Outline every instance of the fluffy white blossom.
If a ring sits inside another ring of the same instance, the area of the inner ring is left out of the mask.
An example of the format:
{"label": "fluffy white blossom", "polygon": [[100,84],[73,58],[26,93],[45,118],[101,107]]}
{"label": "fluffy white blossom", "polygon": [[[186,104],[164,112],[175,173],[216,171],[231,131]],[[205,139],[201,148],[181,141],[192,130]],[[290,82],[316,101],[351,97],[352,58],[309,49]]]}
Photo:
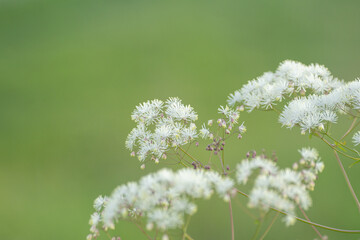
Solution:
{"label": "fluffy white blossom", "polygon": [[209,171],[190,169],[182,169],[176,172],[168,169],[163,169],[155,173],[142,177],[139,182],[133,182],[117,187],[109,198],[104,198],[100,197],[94,202],[100,202],[100,199],[106,199],[103,210],[96,207],[97,212],[92,215],[91,220],[91,224],[96,228],[101,223],[105,228],[114,228],[116,222],[121,219],[135,220],[141,218],[145,220],[150,229],[154,227],[164,232],[169,229],[180,228],[184,223],[184,216],[195,214],[197,207],[194,202],[195,199],[208,199],[215,191],[223,200],[228,200],[234,185],[234,181],[215,172]]}
{"label": "fluffy white blossom", "polygon": [[228,124],[234,124],[238,123],[238,120],[240,116],[239,111],[235,109],[233,109],[227,106],[223,107],[224,106],[220,106],[218,109],[218,112],[224,115],[226,119]]}
{"label": "fluffy white blossom", "polygon": [[360,143],[360,131],[356,132],[353,136],[352,140],[353,140],[354,145],[359,145]]}
{"label": "fluffy white blossom", "polygon": [[104,205],[107,200],[107,198],[100,195],[99,197],[95,199],[94,204],[93,206],[96,211],[100,211]]}
{"label": "fluffy white blossom", "polygon": [[285,99],[289,101],[282,110],[279,120],[282,125],[291,128],[298,125],[303,133],[315,130],[324,131],[327,123],[336,123],[338,118],[337,113],[348,113],[351,109],[356,110],[360,110],[360,82],[358,79],[354,81],[346,83],[333,77],[328,69],[322,65],[314,64],[306,65],[293,61],[287,60],[282,62],[275,72],[266,72],[261,76],[254,80],[250,81],[239,90],[229,96],[228,103],[232,106],[236,104],[245,105],[249,111],[259,108],[266,109],[272,109],[277,104]]}
{"label": "fluffy white blossom", "polygon": [[258,174],[254,180],[254,186],[249,195],[249,207],[258,207],[266,211],[271,207],[279,209],[290,214],[284,219],[287,225],[292,225],[294,222],[295,211],[297,204],[306,210],[311,206],[312,202],[308,190],[313,188],[318,173],[323,170],[323,164],[318,158],[318,152],[314,149],[304,148],[299,151],[302,156],[302,168],[297,171],[289,169],[279,169],[273,161],[260,156],[258,156],[252,159],[245,159],[237,165],[236,172],[236,178],[238,183],[242,184],[246,184],[253,173],[257,170]]}
{"label": "fluffy white blossom", "polygon": [[199,133],[201,137],[205,139],[206,138],[209,136],[210,132],[210,131],[205,125],[204,123],[202,127],[199,131]]}
{"label": "fluffy white blossom", "polygon": [[198,135],[196,126],[194,122],[198,117],[196,113],[190,105],[183,105],[180,99],[176,98],[170,98],[164,103],[159,100],[154,100],[145,102],[136,107],[132,114],[132,119],[138,124],[132,130],[128,136],[126,142],[126,146],[130,151],[134,151],[132,155],[136,155],[140,161],[144,161],[148,157],[157,162],[169,148],[183,145],[188,143],[195,139]]}

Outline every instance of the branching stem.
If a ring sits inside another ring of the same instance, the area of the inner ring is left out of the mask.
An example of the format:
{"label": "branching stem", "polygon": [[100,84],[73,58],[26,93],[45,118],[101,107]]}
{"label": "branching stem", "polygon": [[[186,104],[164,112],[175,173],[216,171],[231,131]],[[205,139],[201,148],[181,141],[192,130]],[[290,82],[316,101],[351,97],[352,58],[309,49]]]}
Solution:
{"label": "branching stem", "polygon": [[[296,219],[297,220],[307,224],[315,226],[321,228],[336,232],[346,233],[353,234],[360,234],[360,230],[352,230],[340,229],[327,226],[316,223],[309,221],[306,220],[298,217],[295,217]],[[284,215],[288,215],[289,214],[281,210],[274,208],[271,207],[269,208]],[[249,195],[237,189],[237,192],[246,197],[249,197]]]}
{"label": "branching stem", "polygon": [[[311,225],[311,226],[316,233],[320,238],[321,240],[324,239],[324,238],[321,233],[317,230],[315,226]],[[298,205],[299,208],[302,213],[308,222],[309,220],[310,222],[310,220],[306,213],[301,207],[302,206]]]}
{"label": "branching stem", "polygon": [[259,240],[263,240],[270,230],[275,222],[279,214],[279,212],[277,212],[275,216],[273,218],[270,224],[262,235],[259,239]]}
{"label": "branching stem", "polygon": [[137,224],[139,223],[134,222],[139,229],[147,238],[147,239],[152,240],[152,239],[148,234],[141,226],[142,225]]}
{"label": "branching stem", "polygon": [[347,183],[349,189],[357,205],[359,211],[360,213],[360,204],[358,199],[352,186],[347,174],[339,157],[339,156],[335,150],[334,152],[335,156],[342,172]]}
{"label": "branching stem", "polygon": [[[354,117],[354,119],[349,128],[345,133],[340,139],[341,140],[343,140],[354,128],[355,124],[358,119],[357,117]],[[359,124],[358,122],[357,126]]]}

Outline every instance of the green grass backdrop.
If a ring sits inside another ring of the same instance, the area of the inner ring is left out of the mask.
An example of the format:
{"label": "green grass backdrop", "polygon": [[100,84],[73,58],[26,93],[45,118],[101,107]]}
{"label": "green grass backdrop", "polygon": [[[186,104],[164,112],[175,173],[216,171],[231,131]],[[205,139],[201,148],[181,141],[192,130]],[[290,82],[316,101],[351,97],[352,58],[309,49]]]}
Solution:
{"label": "green grass backdrop", "polygon": [[[360,2],[355,0],[336,1],[332,0],[272,0],[175,1],[115,0],[55,0],[51,1],[29,0],[0,0],[0,239],[9,240],[31,239],[42,240],[85,239],[89,229],[88,220],[91,213],[93,200],[98,194],[109,194],[118,185],[137,178],[166,165],[150,166],[141,172],[139,162],[130,156],[124,146],[125,138],[134,125],[130,118],[131,111],[140,102],[154,98],[165,99],[171,96],[178,96],[187,104],[191,104],[200,115],[199,123],[217,117],[217,106],[225,104],[227,96],[247,81],[260,75],[265,71],[273,71],[282,60],[289,59],[298,60],[307,64],[317,62],[326,65],[336,77],[351,81],[360,75]],[[326,166],[312,195],[314,203],[308,214],[313,221],[340,228],[360,229],[360,217],[331,151],[318,140],[300,136],[299,131],[282,129],[274,113],[241,114],[249,130],[241,141],[234,141],[226,154],[226,161],[233,167],[250,149],[276,151],[281,166],[289,166],[300,157],[296,150],[303,146],[314,146],[318,148]],[[230,239],[230,231],[228,206],[215,197],[210,201],[199,201],[199,212],[194,216],[189,232],[195,239]],[[314,239],[316,235],[309,226],[301,223],[287,229],[278,219],[267,239]],[[235,205],[235,219],[236,239],[250,239],[255,229],[253,222]],[[123,240],[143,239],[134,226],[127,223],[120,223],[116,230]],[[360,195],[360,164],[348,170],[354,189]],[[332,239],[360,239],[359,235],[346,235],[322,231]],[[348,126],[344,125],[336,128],[335,133],[339,134]],[[245,205],[247,200],[239,196],[239,200]],[[351,162],[345,159],[344,163],[347,167]]]}

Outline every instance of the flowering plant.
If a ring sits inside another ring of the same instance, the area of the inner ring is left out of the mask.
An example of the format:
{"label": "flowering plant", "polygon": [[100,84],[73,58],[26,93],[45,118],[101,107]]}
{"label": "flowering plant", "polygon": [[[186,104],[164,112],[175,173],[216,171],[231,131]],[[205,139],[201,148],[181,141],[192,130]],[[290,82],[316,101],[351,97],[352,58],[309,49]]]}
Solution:
{"label": "flowering plant", "polygon": [[[357,207],[360,212],[360,204],[341,161],[339,154],[353,160],[353,165],[360,161],[360,153],[352,146],[347,145],[344,139],[353,132],[359,123],[360,111],[360,80],[345,82],[332,76],[326,67],[316,64],[307,65],[292,61],[283,61],[275,72],[268,72],[249,82],[229,96],[228,101],[229,106],[219,106],[218,111],[221,116],[216,120],[210,120],[199,129],[196,123],[198,115],[190,105],[184,105],[179,98],[170,98],[164,102],[159,100],[148,101],[141,104],[133,111],[131,118],[138,125],[129,133],[125,146],[130,150],[131,156],[139,158],[142,170],[149,164],[165,161],[184,166],[179,170],[175,171],[166,168],[145,176],[137,182],[131,182],[117,187],[110,196],[99,196],[94,203],[95,212],[91,215],[89,240],[97,238],[102,230],[108,233],[121,220],[131,221],[137,226],[147,239],[193,239],[187,231],[191,216],[197,212],[196,199],[208,199],[215,194],[229,204],[232,239],[235,240],[235,228],[233,220],[232,201],[239,194],[249,198],[248,207],[260,209],[256,231],[252,239],[264,239],[278,216],[284,215],[283,220],[286,226],[294,225],[297,220],[309,224],[321,239],[328,239],[317,228],[349,234],[360,234],[360,230],[345,230],[322,225],[311,221],[305,211],[311,207],[312,203],[310,192],[314,190],[316,180],[325,167],[316,149],[308,147],[299,150],[300,160],[294,161],[292,168],[280,169],[276,163],[278,159],[275,154],[269,156],[251,151],[233,169],[226,165],[224,154],[226,142],[235,136],[241,140],[246,131],[244,123],[240,121],[240,112],[247,110],[251,112],[257,109],[276,112],[279,116],[279,123],[288,128],[299,127],[302,135],[308,134],[321,140],[328,145],[333,152]],[[329,127],[337,122],[339,113],[352,119],[349,129],[339,138],[333,137]],[[200,151],[199,142],[202,139],[207,142],[205,150],[210,153],[209,159],[197,159],[188,150],[192,147]],[[265,216],[269,211],[275,211],[276,215],[265,230],[260,228]],[[353,145],[360,145],[360,130],[352,136]],[[241,189],[245,184],[252,188],[248,194]],[[180,229],[181,233],[175,236],[170,233],[174,229]],[[303,215],[304,219],[299,217],[299,213]]]}

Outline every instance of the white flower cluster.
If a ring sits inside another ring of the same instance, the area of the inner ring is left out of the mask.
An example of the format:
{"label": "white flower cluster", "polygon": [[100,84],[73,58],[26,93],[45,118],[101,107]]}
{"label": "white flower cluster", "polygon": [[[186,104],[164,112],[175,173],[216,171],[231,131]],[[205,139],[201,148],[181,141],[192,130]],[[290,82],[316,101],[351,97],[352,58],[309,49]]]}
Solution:
{"label": "white flower cluster", "polygon": [[126,141],[126,146],[131,152],[135,149],[138,152],[132,152],[133,157],[135,154],[140,161],[144,161],[148,156],[157,163],[161,157],[166,158],[165,152],[171,147],[177,147],[188,143],[197,137],[196,125],[194,123],[198,117],[196,113],[190,105],[184,106],[179,98],[169,98],[165,103],[159,100],[154,100],[142,103],[134,110],[131,117],[138,124],[129,134]]}
{"label": "white flower cluster", "polygon": [[302,158],[297,162],[296,161],[293,165],[293,170],[300,172],[302,179],[303,184],[310,190],[313,191],[315,186],[315,182],[318,176],[318,174],[322,172],[324,168],[324,164],[321,160],[317,151],[315,148],[303,148],[298,152],[300,153]]}
{"label": "white flower cluster", "polygon": [[251,111],[256,108],[263,108],[267,109],[270,108],[278,102],[294,93],[303,93],[308,90],[315,94],[322,94],[330,91],[342,85],[342,82],[332,76],[328,69],[326,67],[316,64],[312,64],[308,66],[298,62],[287,60],[282,62],[275,72],[267,72],[256,79],[249,82],[239,90],[229,96],[228,102],[231,106],[239,103],[243,104]]}
{"label": "white flower cluster", "polygon": [[288,105],[284,107],[279,120],[283,125],[291,128],[295,126],[300,126],[302,133],[315,129],[324,130],[326,123],[335,123],[337,120],[337,112],[346,113],[352,109],[356,110],[360,110],[360,81],[356,80],[352,82],[346,83],[333,77],[326,67],[316,64],[312,64],[308,66],[298,62],[288,60],[281,63],[275,73],[268,72],[256,79],[249,82],[229,97],[228,101],[230,105],[242,104],[251,111],[256,108],[271,109],[279,102],[286,98],[290,101]]}
{"label": "white flower cluster", "polygon": [[[222,114],[222,118],[217,119],[217,126],[224,129],[225,133],[226,134],[230,134],[234,128],[239,122],[238,121],[240,117],[240,112],[244,110],[242,107],[232,108],[228,106],[220,106],[218,109],[218,113]],[[212,127],[214,123],[213,124],[213,120],[209,120],[207,126],[204,123],[203,125],[199,132],[200,137],[204,138],[205,139],[213,139],[214,137],[214,132],[211,132],[209,128],[207,127]],[[238,131],[239,135],[240,135],[246,132],[246,128],[243,123],[239,126]]]}
{"label": "white flower cluster", "polygon": [[136,221],[140,218],[146,219],[148,231],[155,227],[155,228],[162,231],[183,227],[185,214],[191,215],[195,213],[197,208],[192,200],[201,198],[208,199],[215,192],[226,201],[228,201],[233,190],[234,182],[230,178],[224,177],[213,171],[196,170],[187,168],[174,172],[168,169],[163,169],[155,173],[142,177],[138,183],[133,182],[117,187],[109,198],[103,201],[104,198],[95,201],[95,207],[96,211],[92,216],[90,221],[91,225],[92,236],[96,236],[98,226],[102,223],[104,228],[114,228],[117,221],[121,219],[128,219]]}
{"label": "white flower cluster", "polygon": [[99,196],[99,197],[95,199],[93,207],[94,207],[95,211],[91,216],[89,222],[89,223],[91,226],[90,231],[91,233],[87,236],[87,240],[90,240],[98,237],[99,236],[99,232],[98,227],[97,227],[100,222],[102,218],[101,216],[101,212],[106,203],[107,203],[108,199],[107,197]]}
{"label": "white flower cluster", "polygon": [[311,206],[312,202],[309,194],[307,190],[311,187],[313,189],[317,173],[322,171],[324,166],[322,162],[319,161],[316,150],[312,149],[302,149],[300,152],[304,162],[302,165],[304,169],[301,171],[296,171],[289,169],[280,170],[273,161],[260,156],[258,156],[252,159],[245,159],[239,164],[237,166],[236,174],[237,182],[241,184],[246,184],[249,178],[255,170],[260,170],[259,174],[254,181],[254,186],[249,195],[249,207],[258,207],[266,211],[271,207],[273,207],[289,213],[284,219],[287,225],[291,225],[295,223],[295,213],[296,205],[301,206],[305,211]]}
{"label": "white flower cluster", "polygon": [[295,98],[286,106],[280,116],[280,123],[290,128],[296,125],[300,126],[302,132],[309,131],[316,128],[320,130],[324,130],[324,124],[328,122],[333,123],[337,122],[337,113],[346,113],[351,111],[351,109],[357,110],[360,109],[360,80],[356,80],[345,84],[326,94],[320,95],[310,95],[306,97]]}

